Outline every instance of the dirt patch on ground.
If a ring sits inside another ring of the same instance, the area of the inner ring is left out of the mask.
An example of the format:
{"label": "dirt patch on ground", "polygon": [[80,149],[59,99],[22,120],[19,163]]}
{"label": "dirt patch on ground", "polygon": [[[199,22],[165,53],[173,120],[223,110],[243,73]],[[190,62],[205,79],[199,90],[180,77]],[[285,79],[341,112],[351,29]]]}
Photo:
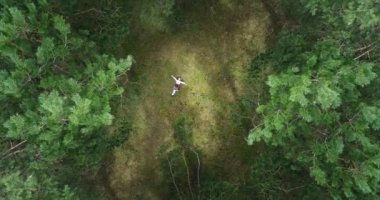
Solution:
{"label": "dirt patch on ground", "polygon": [[[198,23],[197,29],[189,31],[185,28],[169,33],[160,33],[140,36],[135,38],[134,51],[136,62],[131,80],[127,83],[126,97],[123,104],[120,108],[117,118],[126,119],[133,125],[131,135],[128,141],[113,152],[113,162],[107,169],[109,176],[109,185],[119,199],[166,199],[170,185],[164,184],[163,168],[159,161],[165,151],[174,145],[173,124],[180,116],[187,115],[192,119],[192,145],[199,151],[203,168],[211,168],[215,166],[231,171],[231,175],[244,171],[246,166],[235,159],[240,150],[234,149],[237,145],[245,145],[244,137],[246,133],[234,133],[230,125],[227,110],[246,89],[246,67],[251,59],[266,48],[265,40],[272,31],[270,17],[261,1],[248,1],[242,4],[233,3],[236,1],[224,0],[207,8],[208,13],[192,11],[187,17],[186,23]],[[188,84],[174,97],[170,95],[173,82],[172,75],[180,74]]]}

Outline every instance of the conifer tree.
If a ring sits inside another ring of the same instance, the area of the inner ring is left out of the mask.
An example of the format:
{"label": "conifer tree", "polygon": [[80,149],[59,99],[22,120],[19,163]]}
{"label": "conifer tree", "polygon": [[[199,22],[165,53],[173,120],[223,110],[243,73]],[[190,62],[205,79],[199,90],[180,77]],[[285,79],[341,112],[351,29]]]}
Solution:
{"label": "conifer tree", "polygon": [[309,23],[301,20],[301,28],[296,32],[283,34],[275,47],[269,52],[253,61],[253,67],[260,67],[271,66],[275,72],[268,77],[269,98],[266,103],[258,106],[256,111],[263,115],[262,124],[251,129],[248,139],[249,144],[261,141],[282,149],[283,156],[292,162],[296,168],[308,171],[310,177],[314,179],[315,183],[336,199],[347,198],[371,199],[378,198],[380,185],[380,138],[378,134],[380,129],[380,107],[378,87],[380,67],[376,49],[371,49],[371,45],[380,45],[378,30],[380,23],[380,10],[377,1],[300,1],[298,7],[299,15],[311,15],[307,18]]}
{"label": "conifer tree", "polygon": [[132,63],[132,56],[121,59],[117,59],[112,56],[98,54],[95,42],[88,40],[71,28],[62,16],[52,13],[47,2],[42,0],[35,4],[30,1],[14,2],[2,1],[0,24],[0,102],[2,108],[0,114],[0,148],[2,152],[2,157],[0,161],[0,198],[11,199],[34,199],[47,197],[51,199],[74,198],[75,191],[64,185],[70,182],[69,177],[77,177],[81,169],[87,168],[102,159],[103,151],[109,148],[109,138],[105,131],[105,127],[111,124],[113,117],[111,113],[110,102],[113,96],[120,95],[124,89],[117,84],[118,78],[128,70]]}

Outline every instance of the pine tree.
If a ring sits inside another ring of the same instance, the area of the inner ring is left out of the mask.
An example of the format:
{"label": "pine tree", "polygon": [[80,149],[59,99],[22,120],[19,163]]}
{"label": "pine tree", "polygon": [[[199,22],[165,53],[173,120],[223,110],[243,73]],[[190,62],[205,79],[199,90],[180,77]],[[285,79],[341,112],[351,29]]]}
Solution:
{"label": "pine tree", "polygon": [[[285,158],[289,160],[298,168],[308,171],[310,177],[314,179],[314,184],[322,188],[335,199],[348,198],[378,198],[380,185],[380,167],[379,158],[380,146],[378,133],[380,128],[380,109],[379,94],[376,89],[379,82],[379,68],[378,51],[370,50],[362,45],[371,43],[376,44],[380,42],[376,29],[380,23],[380,11],[376,1],[359,1],[354,0],[345,2],[337,1],[300,1],[298,7],[303,16],[310,12],[309,18],[313,23],[302,22],[301,29],[294,33],[283,34],[274,49],[254,61],[252,66],[271,66],[275,72],[267,78],[267,83],[269,90],[269,98],[266,103],[258,106],[256,111],[263,115],[262,124],[253,128],[248,137],[249,144],[262,141],[281,149]],[[362,49],[368,54],[373,56],[362,56]]]}
{"label": "pine tree", "polygon": [[96,44],[75,32],[62,16],[52,13],[47,1],[39,1],[35,4],[29,1],[15,2],[1,2],[2,6],[0,21],[0,102],[2,109],[0,115],[1,131],[0,145],[3,157],[0,161],[0,169],[2,173],[0,179],[0,197],[7,199],[35,199],[39,198],[58,199],[75,199],[76,193],[65,184],[76,181],[68,178],[78,176],[80,170],[101,160],[105,150],[110,148],[109,143],[110,139],[105,132],[105,127],[112,124],[113,117],[111,113],[110,101],[113,97],[121,94],[124,89],[117,85],[118,77],[124,74],[130,68],[133,60],[131,56],[121,59],[117,59],[112,56],[98,54]]}

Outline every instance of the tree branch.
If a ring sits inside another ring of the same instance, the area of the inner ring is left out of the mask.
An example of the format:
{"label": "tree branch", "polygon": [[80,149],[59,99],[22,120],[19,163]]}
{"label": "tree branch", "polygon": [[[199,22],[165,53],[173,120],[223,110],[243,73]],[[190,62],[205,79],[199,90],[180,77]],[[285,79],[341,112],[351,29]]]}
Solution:
{"label": "tree branch", "polygon": [[190,179],[190,175],[189,170],[185,156],[185,153],[184,150],[182,154],[183,158],[186,168],[187,172],[188,184],[191,195],[191,198],[194,199],[194,198],[191,185]]}
{"label": "tree branch", "polygon": [[167,158],[167,159],[169,166],[170,171],[173,183],[175,187],[177,192],[180,199],[182,199],[181,196],[181,194],[177,185],[175,181],[174,175],[172,169],[171,163],[168,157]]}
{"label": "tree branch", "polygon": [[363,50],[368,48],[369,47],[370,47],[374,44],[376,43],[374,42],[370,44],[363,47],[362,47],[355,49],[355,52]]}
{"label": "tree branch", "polygon": [[72,15],[79,15],[84,14],[89,12],[93,12],[101,14],[104,14],[104,12],[95,8],[91,8],[83,11],[78,12]]}
{"label": "tree branch", "polygon": [[2,159],[5,159],[12,155],[14,155],[23,151],[25,149],[21,149],[19,150],[18,150],[12,153],[10,153],[4,156]]}
{"label": "tree branch", "polygon": [[199,190],[200,188],[200,167],[201,163],[200,162],[199,155],[194,149],[190,148],[191,151],[194,152],[195,156],[196,155],[198,163],[197,174],[197,184]]}
{"label": "tree branch", "polygon": [[3,152],[3,156],[7,155],[8,154],[13,150],[17,148],[27,142],[27,140],[25,140],[21,142],[9,149],[4,153]]}
{"label": "tree branch", "polygon": [[377,46],[373,47],[361,54],[355,58],[353,59],[356,60],[357,60],[362,57],[368,54],[373,50],[377,48],[375,47]]}
{"label": "tree branch", "polygon": [[288,193],[294,190],[299,189],[303,187],[305,187],[305,185],[300,185],[302,186],[298,186],[293,188],[288,189],[284,189],[280,187],[277,187],[277,188],[286,193]]}

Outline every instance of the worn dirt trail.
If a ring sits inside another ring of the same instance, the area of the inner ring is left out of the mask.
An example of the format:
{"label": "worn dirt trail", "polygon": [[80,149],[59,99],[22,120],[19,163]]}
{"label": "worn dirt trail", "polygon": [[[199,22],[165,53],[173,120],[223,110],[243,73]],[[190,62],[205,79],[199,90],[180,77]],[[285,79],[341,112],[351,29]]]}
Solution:
{"label": "worn dirt trail", "polygon": [[[241,156],[234,146],[245,145],[244,137],[246,133],[234,133],[230,125],[227,112],[239,96],[245,92],[246,68],[250,60],[258,53],[265,49],[267,38],[272,32],[270,17],[261,1],[252,1],[243,6],[238,6],[226,0],[215,7],[206,8],[209,12],[200,11],[190,14],[187,23],[196,26],[195,30],[188,31],[184,29],[173,33],[152,33],[139,36],[134,47],[136,51],[132,53],[136,60],[131,77],[127,84],[126,97],[118,112],[116,124],[126,119],[133,125],[132,132],[128,141],[118,149],[114,150],[112,164],[107,168],[109,185],[115,195],[119,199],[167,199],[168,185],[163,184],[163,172],[168,170],[163,168],[159,161],[174,144],[173,133],[173,126],[177,118],[186,116],[192,119],[192,144],[199,152],[201,156],[202,169],[214,166],[235,172],[244,171],[245,165],[232,159]],[[180,74],[188,84],[174,97],[170,96],[172,86],[174,82],[170,75]],[[194,25],[194,21],[199,22]]]}

